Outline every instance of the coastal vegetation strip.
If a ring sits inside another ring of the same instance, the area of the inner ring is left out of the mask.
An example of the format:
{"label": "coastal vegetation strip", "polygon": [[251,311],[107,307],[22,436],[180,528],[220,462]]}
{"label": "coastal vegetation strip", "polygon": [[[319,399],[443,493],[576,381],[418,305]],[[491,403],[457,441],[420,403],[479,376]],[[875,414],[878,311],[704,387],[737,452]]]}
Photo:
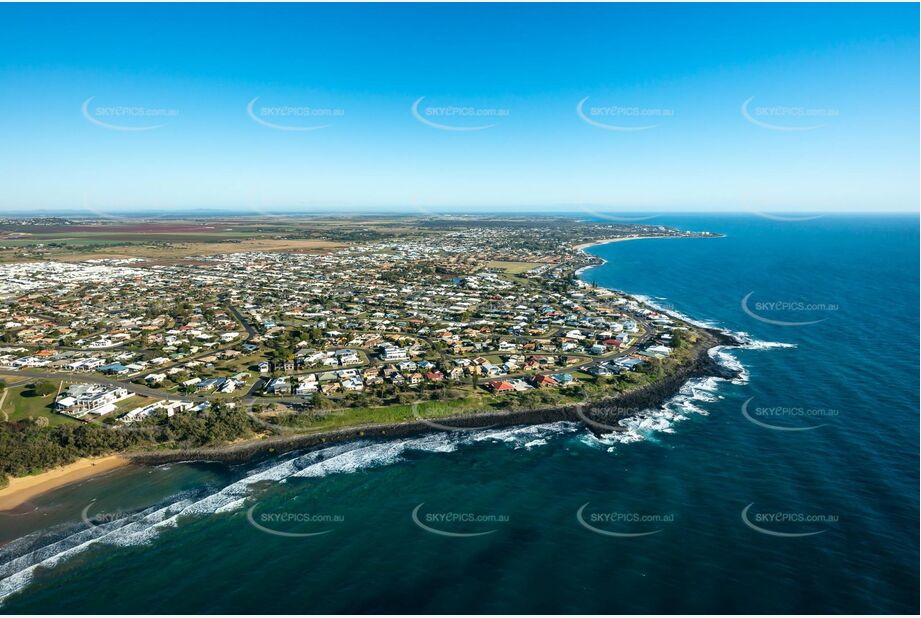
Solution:
{"label": "coastal vegetation strip", "polygon": [[[575,223],[571,220],[433,219],[374,221],[366,235],[353,221],[326,224],[320,253],[301,252],[284,243],[314,241],[297,237],[316,227],[316,222],[285,222],[285,237],[245,239],[231,243],[276,242],[274,249],[234,251],[213,243],[214,254],[170,262],[136,258],[46,269],[43,262],[13,267],[0,285],[20,295],[9,297],[0,360],[14,375],[0,428],[0,474],[18,478],[86,457],[120,453],[156,453],[158,457],[240,443],[257,445],[335,439],[372,430],[382,435],[431,429],[441,424],[524,423],[571,419],[579,406],[612,414],[611,401],[659,401],[689,372],[714,371],[705,354],[717,336],[653,310],[624,295],[577,280],[579,270],[599,260],[579,249],[596,243],[645,238],[709,236],[665,227]],[[118,311],[92,313],[101,300]],[[53,297],[42,290],[51,285],[61,288]]]}

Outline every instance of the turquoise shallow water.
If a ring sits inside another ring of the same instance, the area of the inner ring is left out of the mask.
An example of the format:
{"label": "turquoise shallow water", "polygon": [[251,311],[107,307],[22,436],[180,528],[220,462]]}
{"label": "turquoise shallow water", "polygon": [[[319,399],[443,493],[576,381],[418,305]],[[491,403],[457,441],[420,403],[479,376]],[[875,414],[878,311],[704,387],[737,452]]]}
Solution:
{"label": "turquoise shallow water", "polygon": [[[635,241],[594,247],[609,262],[582,275],[585,279],[648,297],[673,310],[786,347],[760,345],[730,353],[745,367],[746,378],[735,382],[696,381],[664,411],[651,412],[618,441],[595,439],[579,426],[566,424],[349,444],[237,467],[202,463],[122,470],[42,498],[35,513],[0,519],[0,590],[3,612],[308,612],[885,612],[918,612],[918,222],[909,217],[829,217],[792,223],[758,217],[662,216],[646,222],[726,233],[720,239]],[[784,322],[821,322],[785,327],[758,318]]]}

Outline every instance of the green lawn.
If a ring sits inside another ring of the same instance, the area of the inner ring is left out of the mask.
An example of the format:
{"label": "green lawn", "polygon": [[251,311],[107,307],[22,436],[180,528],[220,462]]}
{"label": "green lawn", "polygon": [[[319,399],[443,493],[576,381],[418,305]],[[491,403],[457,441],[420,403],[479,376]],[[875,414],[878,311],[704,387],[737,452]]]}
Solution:
{"label": "green lawn", "polygon": [[6,418],[11,422],[25,420],[31,417],[47,417],[50,425],[54,425],[80,422],[69,417],[55,413],[51,407],[55,398],[53,394],[45,397],[34,396],[30,386],[19,386],[10,388],[2,407],[0,417]]}
{"label": "green lawn", "polygon": [[502,270],[507,273],[513,275],[524,273],[542,264],[541,263],[529,262],[496,261],[492,261],[487,264],[487,268]]}
{"label": "green lawn", "polygon": [[[291,425],[307,431],[319,431],[374,424],[391,423],[418,420],[413,412],[413,404],[396,404],[387,406],[342,409],[329,412],[325,418],[315,419],[305,417]],[[427,419],[437,419],[464,413],[490,410],[492,397],[475,396],[462,399],[439,401],[425,401],[417,404],[416,413],[420,417]]]}
{"label": "green lawn", "polygon": [[152,398],[141,395],[133,395],[115,403],[116,410],[108,415],[107,416],[113,415],[118,416],[135,408],[146,405],[155,401]]}

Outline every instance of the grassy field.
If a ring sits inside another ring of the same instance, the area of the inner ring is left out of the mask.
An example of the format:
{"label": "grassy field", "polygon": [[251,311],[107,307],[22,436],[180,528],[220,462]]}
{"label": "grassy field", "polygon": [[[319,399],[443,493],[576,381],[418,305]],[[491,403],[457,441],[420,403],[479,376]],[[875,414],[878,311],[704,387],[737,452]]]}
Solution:
{"label": "grassy field", "polygon": [[464,414],[486,413],[501,410],[513,410],[522,405],[563,405],[584,402],[584,394],[562,389],[533,390],[524,394],[520,393],[500,395],[493,395],[464,386],[467,396],[448,400],[421,401],[414,404],[395,404],[383,406],[337,409],[328,412],[320,418],[309,415],[293,415],[288,425],[306,433],[369,425],[417,421],[421,418],[434,421],[448,417]]}
{"label": "grassy field", "polygon": [[[186,242],[162,241],[163,244],[151,244],[151,238],[147,238],[144,242],[136,241],[111,242],[111,246],[81,251],[76,246],[59,249],[49,250],[40,254],[30,247],[18,251],[11,249],[0,251],[0,261],[8,262],[25,259],[21,254],[25,250],[32,254],[31,259],[37,258],[68,262],[107,258],[125,258],[138,257],[156,260],[168,260],[192,257],[254,251],[310,251],[325,250],[344,247],[345,243],[317,240],[291,240],[257,239],[232,242]],[[96,244],[88,240],[87,244]]]}
{"label": "grassy field", "polygon": [[[26,420],[30,417],[36,418],[41,417],[48,418],[50,425],[55,425],[80,422],[65,416],[54,412],[52,406],[54,399],[54,394],[43,397],[36,396],[32,391],[31,386],[25,384],[8,388],[8,392],[0,410],[0,418],[13,422]],[[58,386],[58,382],[53,383]]]}
{"label": "grassy field", "polygon": [[[72,224],[32,226],[0,224],[0,263],[40,258],[67,261],[78,261],[87,259],[141,257],[151,259],[171,259],[247,251],[315,251],[345,246],[349,243],[326,239],[342,234],[360,231],[363,227],[349,220],[333,221],[300,220],[283,218],[260,219],[147,221],[138,220],[83,221]],[[386,224],[377,224],[380,229],[386,228]]]}
{"label": "grassy field", "polygon": [[141,395],[133,395],[115,403],[116,411],[113,412],[106,416],[114,415],[119,416],[135,408],[146,405],[155,401],[152,398]]}
{"label": "grassy field", "polygon": [[405,219],[381,217],[284,217],[267,214],[229,218],[165,219],[123,218],[101,219],[77,219],[48,225],[0,224],[0,262],[46,259],[65,261],[78,261],[87,259],[139,257],[151,259],[179,259],[194,256],[249,251],[313,251],[345,246],[356,240],[410,233],[422,234],[435,233],[430,230],[418,229]]}
{"label": "grassy field", "polygon": [[504,271],[506,274],[515,275],[522,274],[542,264],[534,262],[519,262],[497,261],[492,261],[487,264],[488,268],[500,270]]}
{"label": "grassy field", "polygon": [[418,420],[416,415],[428,419],[438,419],[458,414],[489,410],[496,400],[489,396],[475,395],[467,398],[441,401],[427,401],[416,403],[414,415],[414,404],[398,404],[376,407],[350,408],[331,411],[323,418],[308,418],[298,419],[290,425],[306,432],[320,431],[375,424],[393,423]]}

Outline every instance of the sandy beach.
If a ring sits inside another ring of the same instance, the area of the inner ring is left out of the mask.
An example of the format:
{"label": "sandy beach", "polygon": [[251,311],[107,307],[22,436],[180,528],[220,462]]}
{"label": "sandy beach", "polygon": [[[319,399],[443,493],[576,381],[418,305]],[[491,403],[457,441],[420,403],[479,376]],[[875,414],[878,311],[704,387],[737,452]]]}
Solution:
{"label": "sandy beach", "polygon": [[574,245],[573,248],[577,250],[583,250],[593,246],[617,242],[643,239],[670,238],[667,236],[630,236],[626,237],[623,237],[611,239],[604,239],[596,241]]}
{"label": "sandy beach", "polygon": [[0,490],[0,511],[7,511],[17,508],[35,497],[63,486],[95,476],[129,464],[129,460],[119,455],[111,455],[97,458],[82,458],[73,463],[41,473],[30,476],[10,479],[8,486]]}

